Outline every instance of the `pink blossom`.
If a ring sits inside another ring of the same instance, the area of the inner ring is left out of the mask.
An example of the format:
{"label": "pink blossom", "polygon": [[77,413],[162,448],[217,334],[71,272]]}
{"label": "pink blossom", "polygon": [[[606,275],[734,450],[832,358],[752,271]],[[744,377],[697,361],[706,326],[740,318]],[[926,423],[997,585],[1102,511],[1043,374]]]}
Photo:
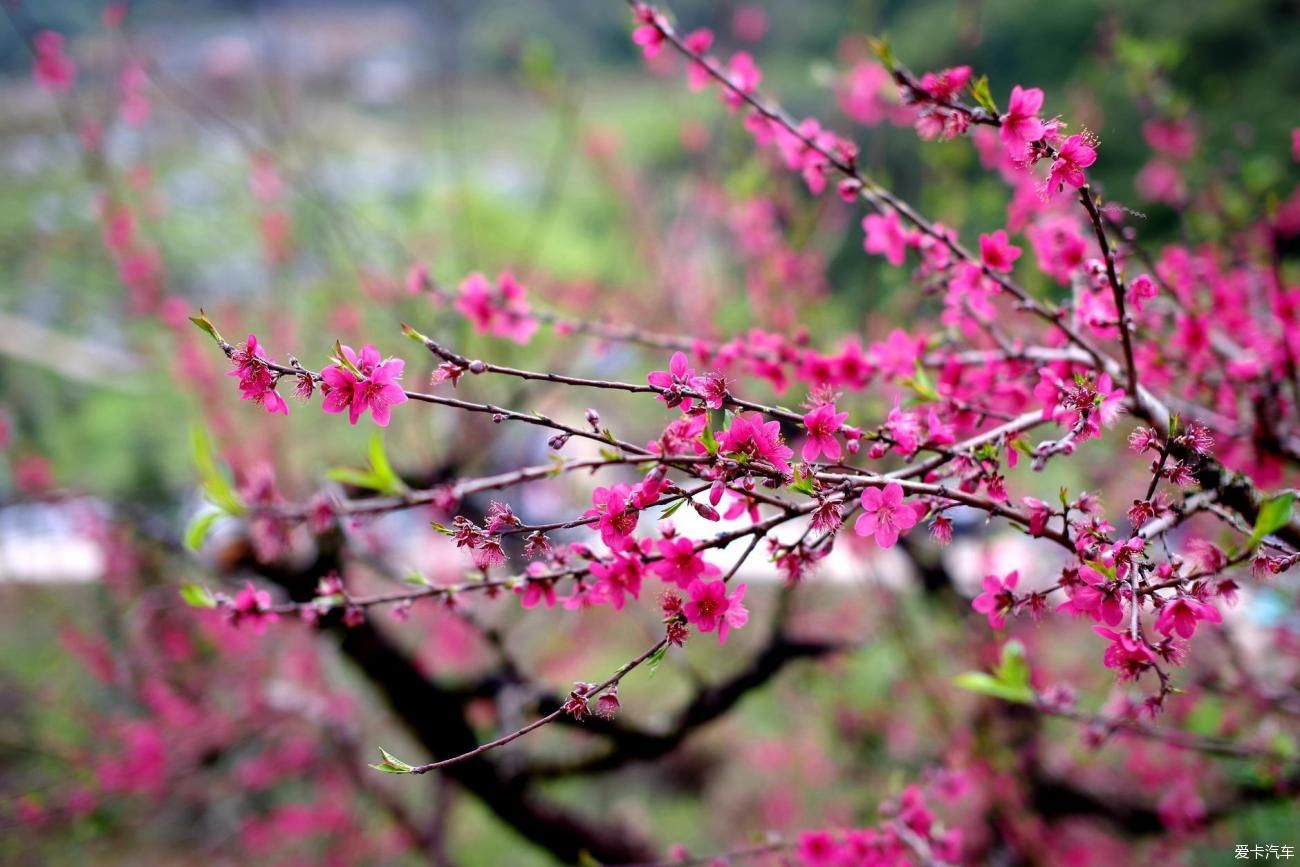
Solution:
{"label": "pink blossom", "polygon": [[737,7],[732,17],[732,31],[736,38],[748,42],[756,42],[762,39],[767,31],[768,25],[767,13],[761,6],[752,4],[744,4]]}
{"label": "pink blossom", "polygon": [[705,561],[692,540],[682,537],[667,539],[658,540],[657,545],[662,559],[650,565],[651,570],[663,581],[676,584],[683,589],[688,589],[694,581],[719,575],[721,571],[718,567]]}
{"label": "pink blossom", "polygon": [[860,536],[873,536],[879,547],[888,548],[896,544],[900,535],[913,527],[920,519],[918,504],[904,504],[904,491],[899,483],[891,482],[883,488],[869,487],[863,490],[860,498],[863,514],[858,517],[854,526],[855,533]]}
{"label": "pink blossom", "polygon": [[1190,639],[1194,635],[1199,620],[1217,624],[1222,622],[1222,616],[1213,606],[1187,595],[1180,595],[1172,601],[1165,604],[1160,610],[1155,622],[1155,629],[1167,636],[1176,631],[1178,635],[1185,639]]}
{"label": "pink blossom", "polygon": [[1043,137],[1045,128],[1038,115],[1042,108],[1045,93],[1039,88],[1023,88],[1019,85],[1015,85],[1012,90],[1008,105],[1008,112],[1002,116],[999,134],[1009,156],[1016,160],[1023,159],[1027,146]]}
{"label": "pink blossom", "polygon": [[[547,609],[555,608],[556,598],[553,580],[541,579],[531,577],[514,588],[515,593],[520,596],[520,605],[527,610],[536,607],[539,603],[544,602]],[[531,563],[530,567],[541,567],[541,563]]]}
{"label": "pink blossom", "polygon": [[805,831],[800,835],[796,853],[803,867],[836,867],[844,862],[843,848],[835,836],[828,831]]}
{"label": "pink blossom", "polygon": [[642,48],[644,56],[647,60],[652,60],[658,56],[666,40],[663,30],[666,23],[661,14],[645,4],[638,4],[634,10],[634,15],[639,25],[635,29],[632,36],[633,42]]}
{"label": "pink blossom", "polygon": [[[683,37],[683,43],[687,49],[697,55],[705,56],[712,46],[714,38],[712,32],[705,28],[700,28]],[[687,81],[689,89],[696,91],[705,89],[710,83],[712,79],[708,69],[702,62],[691,60],[687,65]]]}
{"label": "pink blossom", "polygon": [[694,399],[682,393],[694,389],[696,381],[701,378],[695,376],[695,370],[690,367],[686,355],[679,351],[671,357],[668,370],[656,370],[647,375],[647,382],[654,387],[663,391],[657,397],[669,407],[680,406],[683,411],[690,411]]}
{"label": "pink blossom", "polygon": [[707,582],[696,578],[687,589],[690,598],[681,609],[688,622],[697,627],[700,632],[718,631],[719,644],[725,644],[729,630],[742,628],[748,621],[748,610],[742,603],[746,588],[744,584],[739,584],[731,594],[727,594],[725,582],[718,580]]}
{"label": "pink blossom", "polygon": [[1103,661],[1106,667],[1117,670],[1120,680],[1127,680],[1135,678],[1157,661],[1155,655],[1143,640],[1133,638],[1128,632],[1119,632],[1100,626],[1093,626],[1094,631],[1111,642],[1104,654]]}
{"label": "pink blossom", "polygon": [[609,562],[601,561],[593,562],[590,567],[591,573],[599,581],[593,591],[593,602],[607,602],[618,611],[623,609],[625,602],[625,595],[631,595],[633,599],[638,599],[642,582],[643,563],[639,555],[630,555],[617,552]]}
{"label": "pink blossom", "polygon": [[1013,571],[1001,579],[994,575],[988,575],[983,580],[983,592],[972,601],[972,607],[975,611],[985,614],[991,628],[1000,629],[1005,625],[1005,617],[1013,610],[1015,603],[1014,589],[1019,581],[1018,571]]}
{"label": "pink blossom", "polygon": [[596,526],[605,545],[615,551],[632,547],[631,535],[635,530],[638,522],[639,514],[632,506],[631,499],[632,492],[629,485],[620,483],[609,487],[599,486],[592,493],[592,508],[583,513],[583,518],[597,518]]}
{"label": "pink blossom", "polygon": [[787,459],[793,456],[793,450],[784,444],[780,431],[780,423],[776,421],[764,421],[762,416],[756,413],[747,413],[734,416],[731,426],[722,434],[719,442],[721,453],[746,460],[766,461],[781,473],[790,474],[791,468]]}
{"label": "pink blossom", "polygon": [[877,214],[869,214],[862,219],[862,227],[865,233],[864,248],[867,253],[883,255],[888,263],[896,267],[902,266],[904,262],[909,238],[901,223],[898,214],[890,209],[884,216]]}
{"label": "pink blossom", "polygon": [[[331,365],[321,370],[322,390],[325,395],[322,405],[323,411],[333,414],[348,410],[350,423],[354,425],[368,409],[375,423],[382,428],[389,424],[392,406],[400,405],[408,400],[406,393],[398,383],[404,369],[404,360],[390,358],[381,360],[380,352],[372,345],[366,344],[359,358],[349,346],[341,346],[342,355],[351,367],[340,364]],[[353,369],[362,375],[357,376]]]}
{"label": "pink blossom", "polygon": [[837,413],[833,403],[823,404],[804,416],[803,420],[809,434],[802,448],[802,459],[806,462],[815,461],[822,452],[829,461],[838,461],[842,455],[841,447],[836,435],[848,417],[848,412]]}
{"label": "pink blossom", "polygon": [[1022,253],[1021,248],[1011,245],[1006,231],[1000,229],[991,234],[981,234],[979,241],[982,262],[991,270],[1003,272],[1010,272]]}
{"label": "pink blossom", "polygon": [[275,390],[277,376],[265,363],[268,359],[256,336],[250,332],[244,347],[235,350],[231,357],[236,367],[226,375],[238,378],[242,400],[250,401],[264,407],[268,413],[288,415],[288,405]]}
{"label": "pink blossom", "polygon": [[1041,536],[1045,531],[1047,522],[1051,519],[1053,513],[1051,507],[1046,503],[1035,498],[1026,496],[1022,501],[1029,513],[1029,531],[1032,536]]}
{"label": "pink blossom", "polygon": [[1139,172],[1135,180],[1136,187],[1140,195],[1149,200],[1175,206],[1186,199],[1187,191],[1182,174],[1176,166],[1162,159],[1154,159],[1147,163]]}
{"label": "pink blossom", "polygon": [[752,94],[758,87],[762,79],[762,73],[748,52],[741,51],[732,55],[727,70],[727,76],[734,88],[721,88],[720,93],[725,104],[733,111],[743,105],[746,101],[736,91],[746,94]]}
{"label": "pink blossom", "polygon": [[33,45],[35,56],[33,63],[33,75],[38,85],[43,89],[52,93],[63,93],[69,91],[75,83],[77,68],[73,60],[64,53],[64,37],[57,32],[45,30],[38,33],[33,37]]}
{"label": "pink blossom", "polygon": [[510,339],[522,345],[529,342],[538,325],[525,299],[526,292],[510,272],[499,274],[495,289],[483,274],[474,271],[461,282],[455,305],[456,309],[469,319],[477,332]]}
{"label": "pink blossom", "polygon": [[1114,626],[1125,618],[1125,608],[1115,592],[1115,584],[1089,565],[1078,568],[1078,573],[1068,571],[1061,578],[1061,587],[1065,588],[1067,600],[1057,606],[1056,610]]}
{"label": "pink blossom", "polygon": [[1190,159],[1194,154],[1197,142],[1195,126],[1188,120],[1149,120],[1143,123],[1142,131],[1147,142],[1155,151],[1168,158],[1180,161]]}
{"label": "pink blossom", "polygon": [[1159,288],[1154,280],[1147,274],[1141,274],[1128,283],[1127,300],[1136,313],[1142,313],[1146,302],[1155,298],[1159,295]]}
{"label": "pink blossom", "polygon": [[234,625],[247,621],[251,623],[256,634],[262,634],[268,625],[279,620],[278,614],[271,610],[271,597],[269,592],[257,589],[251,582],[246,582],[245,588],[239,591],[228,611],[230,622]]}
{"label": "pink blossom", "polygon": [[1097,156],[1096,149],[1088,144],[1083,136],[1076,134],[1068,137],[1059,147],[1055,161],[1051,165],[1048,183],[1048,194],[1056,193],[1066,184],[1075,188],[1079,188],[1085,185],[1087,181],[1083,170],[1095,163]]}
{"label": "pink blossom", "polygon": [[910,377],[916,374],[916,362],[921,358],[927,339],[922,335],[913,336],[901,329],[893,329],[884,341],[876,343],[870,347],[869,358],[872,365],[889,379]]}
{"label": "pink blossom", "polygon": [[970,66],[963,65],[958,67],[950,68],[937,73],[928,72],[922,75],[920,82],[920,88],[934,100],[941,102],[949,101],[967,85],[972,75],[972,70]]}

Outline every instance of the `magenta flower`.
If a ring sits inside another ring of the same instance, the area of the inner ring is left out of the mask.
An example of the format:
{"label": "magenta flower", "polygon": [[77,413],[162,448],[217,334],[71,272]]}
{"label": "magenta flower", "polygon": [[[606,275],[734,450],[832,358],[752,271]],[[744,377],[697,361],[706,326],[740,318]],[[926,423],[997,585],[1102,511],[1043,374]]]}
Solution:
{"label": "magenta flower", "polygon": [[1164,635],[1168,636],[1175,632],[1184,639],[1191,639],[1195,632],[1198,622],[1203,620],[1215,624],[1222,622],[1222,616],[1213,606],[1189,596],[1180,596],[1162,607],[1155,621],[1155,628]]}
{"label": "magenta flower", "polygon": [[[701,56],[705,56],[712,46],[714,38],[713,33],[706,28],[700,28],[685,36],[682,43],[692,52]],[[699,91],[705,89],[711,83],[711,76],[707,67],[697,61],[690,61],[687,66],[687,81],[689,89],[693,91]]]}
{"label": "magenta flower", "polygon": [[770,464],[780,472],[788,474],[792,471],[787,459],[793,456],[793,450],[785,445],[780,435],[780,423],[776,421],[764,422],[761,416],[754,412],[735,416],[730,427],[723,433],[720,442],[720,451],[724,454],[751,460],[762,460]]}
{"label": "magenta flower", "polygon": [[657,546],[663,559],[652,564],[650,568],[663,581],[676,584],[683,589],[687,589],[694,581],[719,575],[721,570],[716,566],[707,562],[695,548],[695,544],[692,540],[682,537],[662,539],[657,542]]}
{"label": "magenta flower", "polygon": [[[741,51],[734,54],[731,58],[727,71],[728,78],[738,91],[751,95],[756,90],[762,79],[762,73],[748,52]],[[723,87],[720,91],[724,102],[730,110],[739,109],[744,103],[743,98],[730,88]]]}
{"label": "magenta flower", "polygon": [[610,562],[593,562],[590,567],[591,574],[599,581],[592,591],[592,602],[607,602],[618,611],[623,609],[625,602],[625,595],[631,595],[633,599],[638,599],[642,580],[643,564],[640,557],[615,554]]}
{"label": "magenta flower", "polygon": [[1043,104],[1044,94],[1040,88],[1031,88],[1025,89],[1017,85],[1013,87],[1009,101],[1007,114],[1002,116],[999,134],[1009,156],[1016,160],[1022,159],[1028,144],[1043,138],[1045,126],[1038,116]]}
{"label": "magenta flower", "polygon": [[796,852],[800,864],[806,867],[834,867],[845,862],[843,848],[834,835],[827,831],[805,831],[800,836]]}
{"label": "magenta flower", "polygon": [[805,462],[815,461],[819,455],[824,453],[829,461],[838,461],[842,453],[841,446],[836,436],[849,415],[847,412],[837,413],[833,403],[823,404],[804,416],[804,423],[809,435],[802,448],[802,457]]}
{"label": "magenta flower", "polygon": [[1060,146],[1056,159],[1051,166],[1048,183],[1048,191],[1053,193],[1060,190],[1066,184],[1078,188],[1086,184],[1086,178],[1083,170],[1095,163],[1097,156],[1096,149],[1088,144],[1081,135],[1076,134],[1068,137]]}
{"label": "magenta flower", "polygon": [[658,56],[666,40],[663,31],[666,22],[662,15],[647,5],[638,2],[634,9],[634,16],[639,25],[635,29],[632,36],[633,42],[642,48],[644,56],[647,60],[651,60]]}
{"label": "magenta flower", "polygon": [[986,615],[990,628],[1001,629],[1005,624],[1005,619],[1015,606],[1015,596],[1013,591],[1018,582],[1018,571],[1012,571],[1003,580],[994,575],[988,575],[983,580],[983,592],[972,601],[972,609]]}
{"label": "magenta flower", "polygon": [[239,386],[241,393],[241,400],[251,401],[264,407],[268,413],[288,415],[288,405],[275,390],[278,377],[266,365],[267,357],[256,336],[250,332],[245,347],[235,350],[232,355],[232,361],[237,367],[226,375],[239,378]]}
{"label": "magenta flower", "polygon": [[1000,229],[991,234],[981,234],[979,241],[982,261],[989,269],[1006,273],[1012,271],[1014,264],[1022,254],[1021,248],[1011,245],[1006,231]]}
{"label": "magenta flower", "polygon": [[255,634],[262,634],[268,625],[279,620],[279,615],[271,609],[272,603],[270,592],[263,590],[258,590],[252,582],[246,582],[245,588],[239,591],[227,612],[231,623],[236,626],[245,621],[251,622]]}
{"label": "magenta flower", "polygon": [[652,386],[663,391],[657,397],[670,408],[680,406],[683,411],[689,411],[693,404],[693,398],[683,395],[684,391],[694,390],[698,381],[702,383],[703,377],[696,377],[694,369],[689,366],[689,362],[686,355],[679,351],[671,357],[668,370],[656,370],[647,375],[647,382]]}
{"label": "magenta flower", "polygon": [[896,544],[900,535],[913,527],[919,519],[917,504],[905,504],[903,488],[896,482],[891,482],[883,488],[870,487],[863,490],[861,497],[863,513],[855,522],[854,531],[858,536],[873,536],[879,547],[888,548]]}
{"label": "magenta flower", "polygon": [[[366,344],[359,358],[349,346],[340,347],[344,357],[352,369],[337,363],[321,370],[322,390],[325,395],[322,405],[323,411],[333,414],[348,410],[350,423],[354,425],[368,409],[375,423],[381,427],[387,427],[391,416],[391,407],[406,402],[408,398],[398,382],[404,370],[404,361],[390,358],[382,360],[379,351],[372,345]],[[360,373],[360,378],[354,373],[353,369]]]}
{"label": "magenta flower", "polygon": [[35,55],[33,62],[33,75],[38,85],[43,89],[52,93],[62,93],[71,89],[75,82],[77,69],[73,60],[64,53],[64,37],[59,33],[47,30],[37,33],[33,38],[33,47]]}
{"label": "magenta flower", "polygon": [[[514,588],[515,593],[520,596],[521,606],[526,609],[534,608],[540,603],[544,603],[547,609],[555,608],[556,600],[553,580],[530,578]],[[532,563],[529,567],[539,567],[539,571],[543,568],[541,563]]]}
{"label": "magenta flower", "polygon": [[522,345],[530,340],[538,325],[526,300],[526,291],[510,272],[504,272],[498,276],[495,289],[483,274],[475,272],[468,275],[462,282],[454,305],[459,312],[471,321],[477,333],[506,338]]}
{"label": "magenta flower", "polygon": [[640,514],[632,507],[632,489],[626,484],[621,483],[608,487],[602,486],[595,488],[592,494],[592,508],[583,513],[583,518],[597,518],[596,526],[605,545],[615,551],[632,547],[631,534],[635,531]]}
{"label": "magenta flower", "polygon": [[1119,632],[1100,626],[1093,626],[1094,631],[1111,642],[1104,654],[1103,660],[1105,667],[1117,670],[1120,680],[1134,679],[1158,660],[1154,653],[1142,640],[1132,638],[1128,632]]}
{"label": "magenta flower", "polygon": [[742,603],[746,588],[744,584],[739,585],[729,596],[726,591],[726,584],[720,580],[708,582],[696,579],[686,588],[691,598],[683,607],[683,612],[688,622],[696,626],[700,632],[711,632],[717,630],[720,644],[724,644],[729,630],[742,628],[748,621],[748,611]]}
{"label": "magenta flower", "polygon": [[863,218],[862,227],[865,233],[864,248],[867,253],[883,255],[890,264],[896,267],[902,266],[905,259],[908,236],[902,225],[897,213],[891,210],[885,216],[870,214]]}

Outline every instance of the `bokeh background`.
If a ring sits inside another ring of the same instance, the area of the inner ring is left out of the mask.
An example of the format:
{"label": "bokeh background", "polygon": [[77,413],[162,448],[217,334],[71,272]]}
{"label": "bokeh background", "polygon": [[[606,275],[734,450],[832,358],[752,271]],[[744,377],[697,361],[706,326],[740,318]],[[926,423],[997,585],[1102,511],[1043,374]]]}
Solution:
{"label": "bokeh background", "polygon": [[[723,339],[755,326],[805,334],[817,346],[857,333],[864,344],[924,321],[939,308],[912,290],[905,274],[864,255],[853,211],[830,196],[815,200],[764,160],[719,101],[645,68],[629,37],[629,10],[617,0],[363,2],[132,2],[123,29],[106,30],[98,2],[6,0],[0,36],[0,656],[0,862],[20,864],[365,863],[550,864],[475,797],[444,781],[377,778],[363,767],[377,743],[414,760],[421,750],[335,641],[294,624],[237,635],[179,604],[181,581],[230,587],[256,538],[223,523],[196,555],[178,544],[200,504],[192,445],[194,427],[207,431],[242,488],[301,501],[326,484],[327,468],[364,465],[370,432],[300,407],[286,420],[239,401],[219,353],[183,320],[202,306],[230,339],[255,329],[274,355],[323,364],[337,338],[407,356],[407,383],[423,384],[432,368],[397,332],[404,320],[470,354],[527,367],[637,379],[664,366],[664,353],[546,333],[526,347],[478,336],[446,308],[406,294],[403,274],[418,261],[449,287],[471,271],[515,271],[538,308]],[[912,130],[846,118],[840,98],[872,35],[887,34],[896,54],[915,71],[971,63],[1002,103],[1015,83],[1044,88],[1049,109],[1085,125],[1102,140],[1095,176],[1110,198],[1129,205],[1147,243],[1228,235],[1258,217],[1297,176],[1287,146],[1300,114],[1300,4],[1283,0],[1104,2],[1009,0],[710,3],[675,2],[683,27],[710,26],[724,47],[749,49],[765,70],[764,85],[798,116],[811,113],[860,143],[865,167],[928,213],[971,234],[1004,225],[1008,194],[968,142],[920,143]],[[667,757],[597,775],[554,774],[536,785],[558,802],[630,823],[658,840],[710,852],[751,832],[853,821],[988,724],[946,680],[981,661],[960,650],[978,577],[1038,555],[973,524],[942,554],[923,540],[892,556],[837,556],[792,604],[770,564],[751,568],[753,624],[722,651],[705,639],[623,692],[624,713],[651,726],[758,647],[769,622],[862,644],[855,654],[790,664]],[[618,666],[656,629],[653,605],[622,621],[585,612],[523,612],[507,600],[380,624],[429,676],[473,689],[508,660],[555,690]],[[545,437],[408,405],[383,437],[390,460],[414,484],[546,461]],[[449,581],[462,569],[419,512],[351,529],[356,581],[385,587],[413,569]],[[587,399],[628,439],[651,438],[664,415],[648,402],[483,381],[468,384],[474,397],[580,418]],[[1226,863],[1232,843],[1294,839],[1295,805],[1263,803],[1216,825],[1192,863]],[[1199,144],[1179,166],[1181,190],[1140,178],[1155,156],[1141,123],[1150,116],[1188,121]],[[58,99],[33,84],[28,40],[43,28],[62,32],[79,69],[77,89]],[[524,490],[512,502],[528,520],[554,520],[581,507],[587,479]],[[1051,723],[1067,767],[1123,791],[1115,755],[1084,750],[1067,723]],[[1096,660],[1056,640],[1041,650],[1096,706],[1110,687]],[[484,738],[531,717],[524,687],[486,694],[476,714]],[[510,749],[561,766],[593,749],[580,733],[564,729]],[[1073,490],[1132,486],[1101,460],[1049,471]],[[139,255],[114,252],[103,203],[130,203]],[[1283,586],[1240,613],[1265,628],[1285,626],[1293,598]],[[145,109],[123,123],[122,63],[139,58]],[[1079,849],[1106,854],[1098,839],[1141,839],[1137,829],[1104,826],[1095,839],[1085,817]],[[758,231],[783,237],[780,257],[753,256],[743,242]],[[89,120],[103,129],[102,160],[78,146]],[[1186,726],[1211,733],[1221,723],[1210,700]],[[849,402],[864,419],[888,408],[868,395]],[[1032,292],[1061,293],[1055,283],[1026,272]],[[311,546],[288,540],[290,561]]]}

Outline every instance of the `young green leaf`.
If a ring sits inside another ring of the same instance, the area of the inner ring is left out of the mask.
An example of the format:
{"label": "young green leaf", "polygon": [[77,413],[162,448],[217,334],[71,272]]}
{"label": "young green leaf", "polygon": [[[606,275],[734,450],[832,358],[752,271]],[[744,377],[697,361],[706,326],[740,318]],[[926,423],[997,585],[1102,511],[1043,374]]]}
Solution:
{"label": "young green leaf", "polygon": [[381,485],[380,491],[390,494],[399,494],[406,491],[406,486],[391,466],[386,454],[382,434],[378,431],[374,431],[371,436],[368,453],[371,467],[377,480]]}
{"label": "young green leaf", "polygon": [[199,513],[191,521],[184,534],[184,544],[190,551],[197,551],[201,549],[209,534],[215,522],[223,513],[217,510],[208,510]]}
{"label": "young green leaf", "polygon": [[192,607],[212,609],[217,607],[216,599],[207,588],[198,584],[188,583],[181,586],[180,594],[184,602]]}
{"label": "young green leaf", "polygon": [[1034,693],[1030,683],[1030,670],[1023,645],[1018,641],[1012,640],[1003,645],[999,664],[992,674],[981,672],[968,672],[955,676],[953,683],[964,689],[1017,703],[1033,703]]}
{"label": "young green leaf", "polygon": [[987,75],[983,75],[970,84],[970,88],[972,95],[978,104],[992,115],[996,116],[1000,114],[996,105],[991,95]]}
{"label": "young green leaf", "polygon": [[222,338],[212,322],[208,318],[202,308],[200,308],[199,315],[188,317],[191,322],[214,339],[218,343],[222,343]]}
{"label": "young green leaf", "polygon": [[214,458],[212,445],[205,429],[200,426],[194,425],[191,438],[193,459],[201,480],[205,494],[210,501],[227,513],[235,516],[243,514],[246,508],[227,479],[220,471]]}
{"label": "young green leaf", "polygon": [[1248,549],[1254,549],[1267,536],[1286,526],[1290,521],[1292,516],[1294,500],[1294,493],[1286,492],[1267,501],[1259,510],[1253,532],[1247,544]]}
{"label": "young green leaf", "polygon": [[382,763],[378,764],[370,764],[369,767],[382,772],[396,774],[408,774],[412,772],[413,766],[395,757],[380,746],[379,750],[383,759]]}

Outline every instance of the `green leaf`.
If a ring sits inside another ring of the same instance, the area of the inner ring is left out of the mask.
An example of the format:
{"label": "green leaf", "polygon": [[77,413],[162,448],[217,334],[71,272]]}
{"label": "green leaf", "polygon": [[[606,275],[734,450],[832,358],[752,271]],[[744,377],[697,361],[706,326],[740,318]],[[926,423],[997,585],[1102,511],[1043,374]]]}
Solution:
{"label": "green leaf", "polygon": [[795,466],[793,472],[793,483],[789,486],[789,490],[811,496],[814,494],[814,481],[811,471],[805,474],[801,473],[799,467]]}
{"label": "green leaf", "polygon": [[437,522],[431,522],[432,529],[441,534],[447,536],[454,536],[455,532],[449,528]]}
{"label": "green leaf", "polygon": [[882,34],[880,37],[868,37],[868,44],[872,51],[884,67],[891,71],[897,66],[896,59],[889,44],[887,36]]}
{"label": "green leaf", "polygon": [[337,467],[326,470],[326,476],[329,480],[355,487],[364,488],[370,490],[379,490],[380,482],[373,473],[367,470],[347,467]]}
{"label": "green leaf", "polygon": [[973,97],[980,106],[996,117],[1000,114],[990,92],[987,75],[983,75],[970,84],[970,89]]}
{"label": "green leaf", "polygon": [[373,769],[378,770],[382,772],[396,774],[408,774],[412,772],[413,766],[395,757],[381,747],[379,749],[383,759],[382,763],[368,765]]}
{"label": "green leaf", "polygon": [[217,607],[216,599],[206,587],[195,583],[185,583],[180,590],[180,594],[184,602],[192,607],[212,609]]}
{"label": "green leaf", "polygon": [[217,510],[208,510],[199,513],[189,524],[184,535],[184,544],[190,551],[197,551],[202,548],[215,522],[223,513]]}
{"label": "green leaf", "polygon": [[710,425],[705,426],[704,430],[700,436],[700,440],[710,455],[714,455],[718,454],[719,444]]}
{"label": "green leaf", "polygon": [[903,384],[913,389],[921,402],[937,402],[940,397],[931,379],[919,359],[915,364],[915,371],[914,376],[903,380]]}
{"label": "green leaf", "polygon": [[327,471],[326,476],[333,481],[390,495],[400,495],[406,491],[407,487],[393,469],[386,455],[382,435],[376,430],[369,441],[368,454],[369,465],[367,469],[360,469],[344,467],[333,468]]}
{"label": "green leaf", "polygon": [[981,672],[967,672],[956,676],[953,680],[954,684],[964,689],[1017,703],[1033,703],[1034,693],[1030,683],[1030,671],[1023,644],[1012,639],[1003,645],[999,664],[992,674]]}
{"label": "green leaf", "polygon": [[371,466],[377,479],[383,486],[381,490],[386,493],[393,494],[398,494],[406,491],[406,486],[393,469],[387,457],[382,434],[378,431],[374,431],[371,436],[368,453]]}
{"label": "green leaf", "polygon": [[218,343],[222,343],[222,338],[212,322],[208,318],[201,307],[198,316],[188,317],[191,322],[214,339]]}
{"label": "green leaf", "polygon": [[246,508],[227,479],[220,471],[214,458],[212,445],[205,429],[196,424],[192,429],[192,455],[206,495],[210,501],[227,513],[233,515],[242,515]]}
{"label": "green leaf", "polygon": [[431,586],[427,578],[418,572],[412,571],[403,576],[404,583],[411,585],[424,587]]}
{"label": "green leaf", "polygon": [[1029,689],[1030,677],[1030,671],[1023,644],[1016,640],[1010,640],[1005,643],[1002,648],[999,666],[994,672],[995,677],[1007,687]]}
{"label": "green leaf", "polygon": [[683,497],[676,502],[668,506],[660,513],[659,520],[665,520],[673,516],[687,501],[687,499]]}
{"label": "green leaf", "polygon": [[424,345],[428,339],[425,335],[419,332],[408,324],[403,322],[401,325],[401,333],[406,337],[422,345]]}
{"label": "green leaf", "polygon": [[1290,521],[1292,516],[1294,500],[1294,493],[1288,492],[1271,499],[1260,508],[1257,516],[1255,526],[1247,545],[1248,549],[1254,549],[1267,536],[1286,526]]}
{"label": "green leaf", "polygon": [[653,677],[657,671],[665,656],[669,646],[666,640],[653,655],[647,661],[649,676]]}
{"label": "green leaf", "polygon": [[1034,697],[1026,691],[1008,687],[989,674],[982,672],[968,672],[954,676],[953,683],[959,687],[974,692],[1016,703],[1030,703]]}

